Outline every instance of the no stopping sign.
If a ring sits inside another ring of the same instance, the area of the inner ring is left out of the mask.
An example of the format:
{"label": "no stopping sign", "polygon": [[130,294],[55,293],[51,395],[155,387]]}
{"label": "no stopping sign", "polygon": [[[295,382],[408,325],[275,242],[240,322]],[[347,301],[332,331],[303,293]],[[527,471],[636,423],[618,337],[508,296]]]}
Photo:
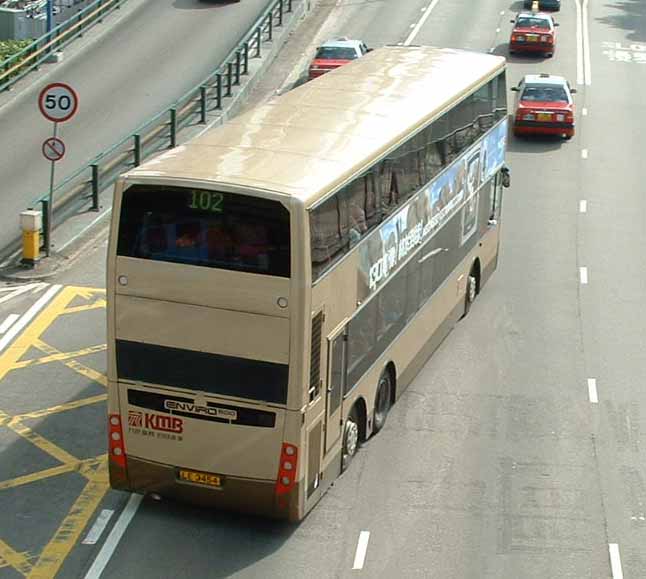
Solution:
{"label": "no stopping sign", "polygon": [[70,86],[64,83],[51,83],[44,88],[40,93],[39,98],[39,108],[42,114],[49,120],[56,123],[64,122],[73,117],[77,110],[79,100],[76,91]]}
{"label": "no stopping sign", "polygon": [[65,146],[62,140],[55,137],[46,139],[42,146],[42,151],[44,156],[49,160],[54,162],[58,161],[62,159],[65,153]]}

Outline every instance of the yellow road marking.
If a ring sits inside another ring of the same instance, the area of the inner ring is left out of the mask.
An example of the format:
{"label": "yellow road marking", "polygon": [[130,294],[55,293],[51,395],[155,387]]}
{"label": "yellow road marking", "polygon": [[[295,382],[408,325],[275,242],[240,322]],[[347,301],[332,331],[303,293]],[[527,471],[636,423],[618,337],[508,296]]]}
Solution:
{"label": "yellow road marking", "polygon": [[[107,396],[103,394],[13,417],[0,410],[0,426],[6,426],[20,436],[62,463],[58,466],[9,480],[0,482],[0,490],[12,488],[76,470],[89,481],[54,535],[41,554],[36,565],[31,564],[35,557],[27,553],[18,553],[0,539],[0,567],[10,566],[23,576],[49,579],[54,577],[76,543],[80,535],[108,490],[106,455],[84,460],[78,459],[23,424],[22,419],[37,418],[104,401]],[[58,361],[64,362],[66,366],[94,381],[106,385],[107,381],[104,375],[83,365],[74,358],[106,350],[106,345],[99,345],[74,352],[63,353],[41,341],[40,337],[61,314],[78,312],[105,307],[105,299],[96,299],[98,293],[105,295],[105,290],[74,287],[65,287],[52,301],[27,327],[9,347],[0,356],[0,382],[11,370]],[[40,359],[19,361],[33,345],[49,355]],[[94,303],[66,308],[78,296],[88,300],[95,299]]]}
{"label": "yellow road marking", "polygon": [[102,299],[95,302],[91,304],[71,307],[64,310],[61,314],[68,314],[81,312],[90,310],[95,309],[105,309],[107,304],[106,300]]}
{"label": "yellow road marking", "polygon": [[[22,423],[18,417],[13,417],[8,420],[7,425],[10,429],[20,436],[27,440],[63,464],[75,463],[80,460],[73,456],[53,443],[49,441]],[[0,418],[4,419],[3,422],[7,419],[8,415],[0,410]]]}
{"label": "yellow road marking", "polygon": [[52,468],[39,471],[38,472],[22,476],[12,479],[0,482],[0,491],[5,490],[9,488],[13,488],[48,478],[74,471],[79,467],[79,463],[75,464],[68,464]]}
{"label": "yellow road marking", "polygon": [[69,289],[73,291],[76,296],[82,297],[89,300],[96,296],[96,294],[106,294],[106,288],[91,288],[76,286],[69,286]]}
{"label": "yellow road marking", "polygon": [[12,567],[18,572],[24,576],[26,576],[32,571],[32,565],[26,553],[21,553],[17,552],[0,539],[0,563],[4,560],[8,565]]}
{"label": "yellow road marking", "polygon": [[[107,387],[107,380],[106,376],[97,371],[86,366],[75,360],[70,360],[64,363],[69,368],[86,377]],[[34,341],[33,346],[51,356],[60,356],[64,355],[62,352],[38,339]]]}
{"label": "yellow road marking", "polygon": [[77,542],[80,535],[108,490],[107,465],[106,458],[96,459],[98,466],[82,492],[56,532],[41,554],[37,562],[27,577],[42,579],[50,579],[55,576],[67,556]]}
{"label": "yellow road marking", "polygon": [[93,478],[98,464],[102,461],[106,460],[107,455],[100,455],[102,456],[82,460],[75,463],[70,463],[56,467],[39,471],[31,474],[25,475],[8,480],[0,482],[0,490],[4,490],[9,488],[13,488],[41,480],[70,472],[77,471],[83,476],[88,479]]}
{"label": "yellow road marking", "polygon": [[91,397],[40,410],[15,416],[21,420],[38,418],[89,405],[95,404],[107,400],[107,394],[102,394]]}
{"label": "yellow road marking", "polygon": [[69,288],[64,288],[54,299],[47,308],[40,313],[14,342],[0,357],[0,382],[17,362],[61,313],[65,308],[76,296],[76,292]]}
{"label": "yellow road marking", "polygon": [[[18,362],[13,366],[12,370],[19,369],[31,366],[40,365],[52,362],[62,361],[101,352],[107,349],[107,344],[102,344],[71,352],[61,353],[47,356],[42,358],[37,358]],[[40,345],[45,343],[38,339],[33,345],[35,347],[42,350]]]}

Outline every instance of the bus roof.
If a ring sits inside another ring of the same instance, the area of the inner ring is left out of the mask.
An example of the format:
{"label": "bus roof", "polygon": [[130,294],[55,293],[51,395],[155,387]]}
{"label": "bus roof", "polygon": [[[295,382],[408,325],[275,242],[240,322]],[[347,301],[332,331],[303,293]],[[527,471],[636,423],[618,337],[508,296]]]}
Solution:
{"label": "bus roof", "polygon": [[153,178],[218,184],[297,197],[306,205],[310,206],[382,156],[412,132],[425,125],[444,110],[504,69],[504,57],[467,51],[429,47],[384,47],[373,51],[362,57],[276,98],[270,103],[253,109],[130,171],[127,175],[137,181]]}

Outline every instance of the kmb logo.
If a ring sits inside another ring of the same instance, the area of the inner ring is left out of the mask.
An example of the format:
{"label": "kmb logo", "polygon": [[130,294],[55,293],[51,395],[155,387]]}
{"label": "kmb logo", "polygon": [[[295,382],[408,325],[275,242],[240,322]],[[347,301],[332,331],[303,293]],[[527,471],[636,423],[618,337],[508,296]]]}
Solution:
{"label": "kmb logo", "polygon": [[138,411],[128,411],[128,422],[129,426],[134,427],[139,427],[139,428],[143,426],[143,413]]}
{"label": "kmb logo", "polygon": [[129,411],[128,416],[128,424],[132,427],[141,427],[158,431],[170,432],[179,434],[183,432],[183,420],[178,417],[153,414],[136,411]]}
{"label": "kmb logo", "polygon": [[145,428],[161,431],[176,433],[183,433],[183,420],[173,416],[168,416],[145,413]]}

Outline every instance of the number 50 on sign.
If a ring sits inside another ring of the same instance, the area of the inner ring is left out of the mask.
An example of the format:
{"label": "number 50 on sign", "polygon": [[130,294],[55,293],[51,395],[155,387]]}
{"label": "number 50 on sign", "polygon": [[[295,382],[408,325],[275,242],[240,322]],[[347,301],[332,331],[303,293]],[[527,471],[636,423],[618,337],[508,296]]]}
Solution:
{"label": "number 50 on sign", "polygon": [[78,108],[78,104],[79,100],[76,91],[70,86],[64,83],[51,83],[44,88],[40,93],[39,98],[39,107],[42,114],[49,120],[55,123],[65,122],[74,116]]}

